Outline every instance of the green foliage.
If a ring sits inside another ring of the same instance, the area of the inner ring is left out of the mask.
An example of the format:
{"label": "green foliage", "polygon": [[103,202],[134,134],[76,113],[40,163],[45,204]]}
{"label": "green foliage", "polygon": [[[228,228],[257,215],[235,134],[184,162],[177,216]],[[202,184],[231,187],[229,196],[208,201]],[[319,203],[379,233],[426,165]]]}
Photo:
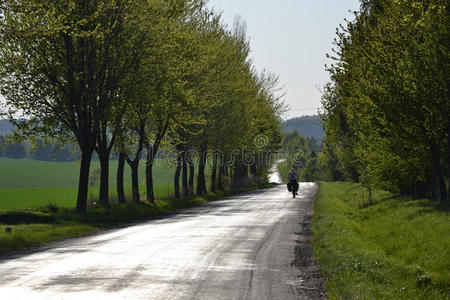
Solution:
{"label": "green foliage", "polygon": [[443,202],[447,200],[445,172],[448,178],[449,155],[450,109],[448,82],[450,82],[449,30],[450,19],[447,1],[438,0],[428,1],[373,1],[362,1],[361,11],[355,13],[356,19],[338,30],[335,45],[335,63],[328,68],[333,80],[325,87],[323,101],[325,113],[322,117],[326,125],[326,143],[330,159],[339,161],[333,165],[349,179],[362,182],[368,187],[375,186],[385,188],[394,192],[409,193],[421,197],[428,195]]}
{"label": "green foliage", "polygon": [[375,204],[362,209],[362,203],[367,200],[367,190],[356,184],[348,183],[321,183],[314,207],[315,215],[313,222],[313,243],[317,260],[325,274],[326,288],[331,299],[447,299],[450,291],[450,260],[450,241],[447,237],[450,233],[449,223],[450,207],[423,200],[414,200],[406,197],[398,198],[387,192],[380,190],[373,191]]}
{"label": "green foliage", "polygon": [[[199,149],[202,156],[207,150],[219,150],[222,154],[221,161],[232,156],[234,150],[258,151],[262,156],[279,148],[281,140],[280,116],[284,108],[279,94],[277,77],[269,73],[256,73],[250,58],[250,49],[243,22],[238,22],[231,31],[222,24],[221,16],[208,9],[204,0],[159,1],[139,1],[95,0],[88,3],[76,1],[50,1],[39,3],[34,1],[8,0],[0,5],[0,93],[5,96],[7,113],[11,122],[17,127],[16,136],[36,145],[42,150],[41,138],[79,145],[81,157],[77,210],[84,211],[87,203],[90,162],[94,149],[100,161],[100,200],[102,204],[108,204],[109,160],[113,149],[127,155],[127,161],[137,170],[143,151],[147,149],[147,191],[152,201],[151,170],[155,154],[160,150],[176,152]],[[271,163],[256,160],[251,169],[253,176],[263,176]],[[236,181],[248,176],[242,163],[238,161],[235,166],[241,172],[233,172]],[[254,136],[264,136],[267,140],[262,147],[254,145]],[[204,182],[203,163],[199,163],[199,180]],[[223,181],[225,173],[220,163],[218,178]],[[48,156],[39,152],[34,155],[41,158]],[[135,175],[134,186],[136,192],[138,184]],[[141,197],[135,193],[136,202]],[[18,120],[18,114],[25,116]]]}
{"label": "green foliage", "polygon": [[322,148],[321,143],[317,142],[314,137],[305,137],[295,131],[285,136],[282,142],[284,152],[286,156],[286,160],[279,166],[284,181],[288,180],[288,174],[291,169],[294,168],[299,176],[299,180],[310,181],[315,181],[324,179],[320,169],[319,168],[319,160],[317,152]]}

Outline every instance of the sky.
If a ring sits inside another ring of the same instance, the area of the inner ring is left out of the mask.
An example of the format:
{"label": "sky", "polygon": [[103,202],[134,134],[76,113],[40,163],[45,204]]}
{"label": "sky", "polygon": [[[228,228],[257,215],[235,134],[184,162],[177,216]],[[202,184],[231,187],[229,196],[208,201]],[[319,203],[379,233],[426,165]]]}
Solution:
{"label": "sky", "polygon": [[285,118],[317,114],[320,104],[321,95],[320,90],[329,79],[329,75],[325,70],[325,64],[331,63],[326,57],[326,53],[331,53],[332,44],[338,24],[344,23],[344,18],[351,19],[353,15],[350,11],[359,10],[359,0],[209,0],[209,6],[222,13],[224,22],[232,27],[234,16],[238,15],[247,22],[247,33],[249,37],[252,51],[251,55],[255,66],[258,71],[266,70],[279,76],[280,83],[284,88],[285,96],[284,100],[290,108]]}

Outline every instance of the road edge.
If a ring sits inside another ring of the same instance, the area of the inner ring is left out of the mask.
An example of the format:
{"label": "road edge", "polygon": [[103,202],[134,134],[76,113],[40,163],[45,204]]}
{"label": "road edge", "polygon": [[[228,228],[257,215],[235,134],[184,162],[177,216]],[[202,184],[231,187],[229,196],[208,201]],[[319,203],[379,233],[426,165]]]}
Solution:
{"label": "road edge", "polygon": [[313,205],[319,189],[319,185],[316,183],[317,187],[312,197],[308,197],[307,211],[300,223],[301,228],[300,232],[296,233],[297,237],[294,253],[294,259],[291,263],[292,266],[295,266],[297,275],[297,283],[296,290],[300,297],[308,299],[326,299],[326,293],[324,287],[323,274],[321,271],[315,258],[314,249],[312,243],[313,234],[312,227],[312,222],[314,215]]}

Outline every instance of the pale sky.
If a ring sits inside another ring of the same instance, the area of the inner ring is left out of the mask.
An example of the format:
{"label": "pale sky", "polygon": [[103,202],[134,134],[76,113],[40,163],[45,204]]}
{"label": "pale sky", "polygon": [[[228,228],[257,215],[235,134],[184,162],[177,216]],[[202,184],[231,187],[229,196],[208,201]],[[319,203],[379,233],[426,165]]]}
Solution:
{"label": "pale sky", "polygon": [[290,112],[286,117],[291,117],[316,114],[320,104],[320,93],[318,89],[328,81],[329,77],[324,65],[330,61],[326,58],[326,53],[331,53],[332,43],[335,36],[336,28],[340,23],[344,23],[344,18],[352,19],[354,15],[348,11],[359,10],[359,0],[209,0],[209,6],[223,13],[223,19],[231,28],[235,14],[241,17],[247,22],[247,33],[250,39],[254,64],[259,71],[265,69],[279,76],[280,82],[284,87],[285,99],[290,108]]}

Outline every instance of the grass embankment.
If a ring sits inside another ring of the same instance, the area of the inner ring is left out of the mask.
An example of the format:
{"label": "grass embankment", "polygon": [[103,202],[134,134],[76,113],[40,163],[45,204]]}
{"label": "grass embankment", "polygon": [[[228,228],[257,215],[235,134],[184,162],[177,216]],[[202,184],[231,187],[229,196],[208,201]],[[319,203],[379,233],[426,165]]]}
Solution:
{"label": "grass embankment", "polygon": [[314,237],[313,242],[316,257],[325,274],[326,288],[331,299],[450,299],[450,207],[424,200],[415,200],[405,197],[396,197],[385,191],[375,191],[376,205],[361,209],[363,190],[359,185],[348,183],[321,183],[314,207],[315,213],[313,224]]}
{"label": "grass embankment", "polygon": [[[66,208],[60,208],[52,206],[41,208],[0,212],[0,254],[4,254],[13,251],[68,238],[89,234],[104,229],[117,227],[135,221],[143,220],[153,216],[163,215],[181,209],[194,206],[235,194],[261,188],[270,187],[270,185],[262,183],[254,183],[245,188],[233,190],[219,191],[214,194],[208,194],[201,196],[190,197],[176,200],[174,199],[156,200],[156,205],[151,205],[146,203],[138,204],[134,203],[120,204],[114,204],[108,207],[89,207],[87,213],[83,214],[76,213],[74,209]],[[4,230],[8,227],[12,229],[9,233]]]}

